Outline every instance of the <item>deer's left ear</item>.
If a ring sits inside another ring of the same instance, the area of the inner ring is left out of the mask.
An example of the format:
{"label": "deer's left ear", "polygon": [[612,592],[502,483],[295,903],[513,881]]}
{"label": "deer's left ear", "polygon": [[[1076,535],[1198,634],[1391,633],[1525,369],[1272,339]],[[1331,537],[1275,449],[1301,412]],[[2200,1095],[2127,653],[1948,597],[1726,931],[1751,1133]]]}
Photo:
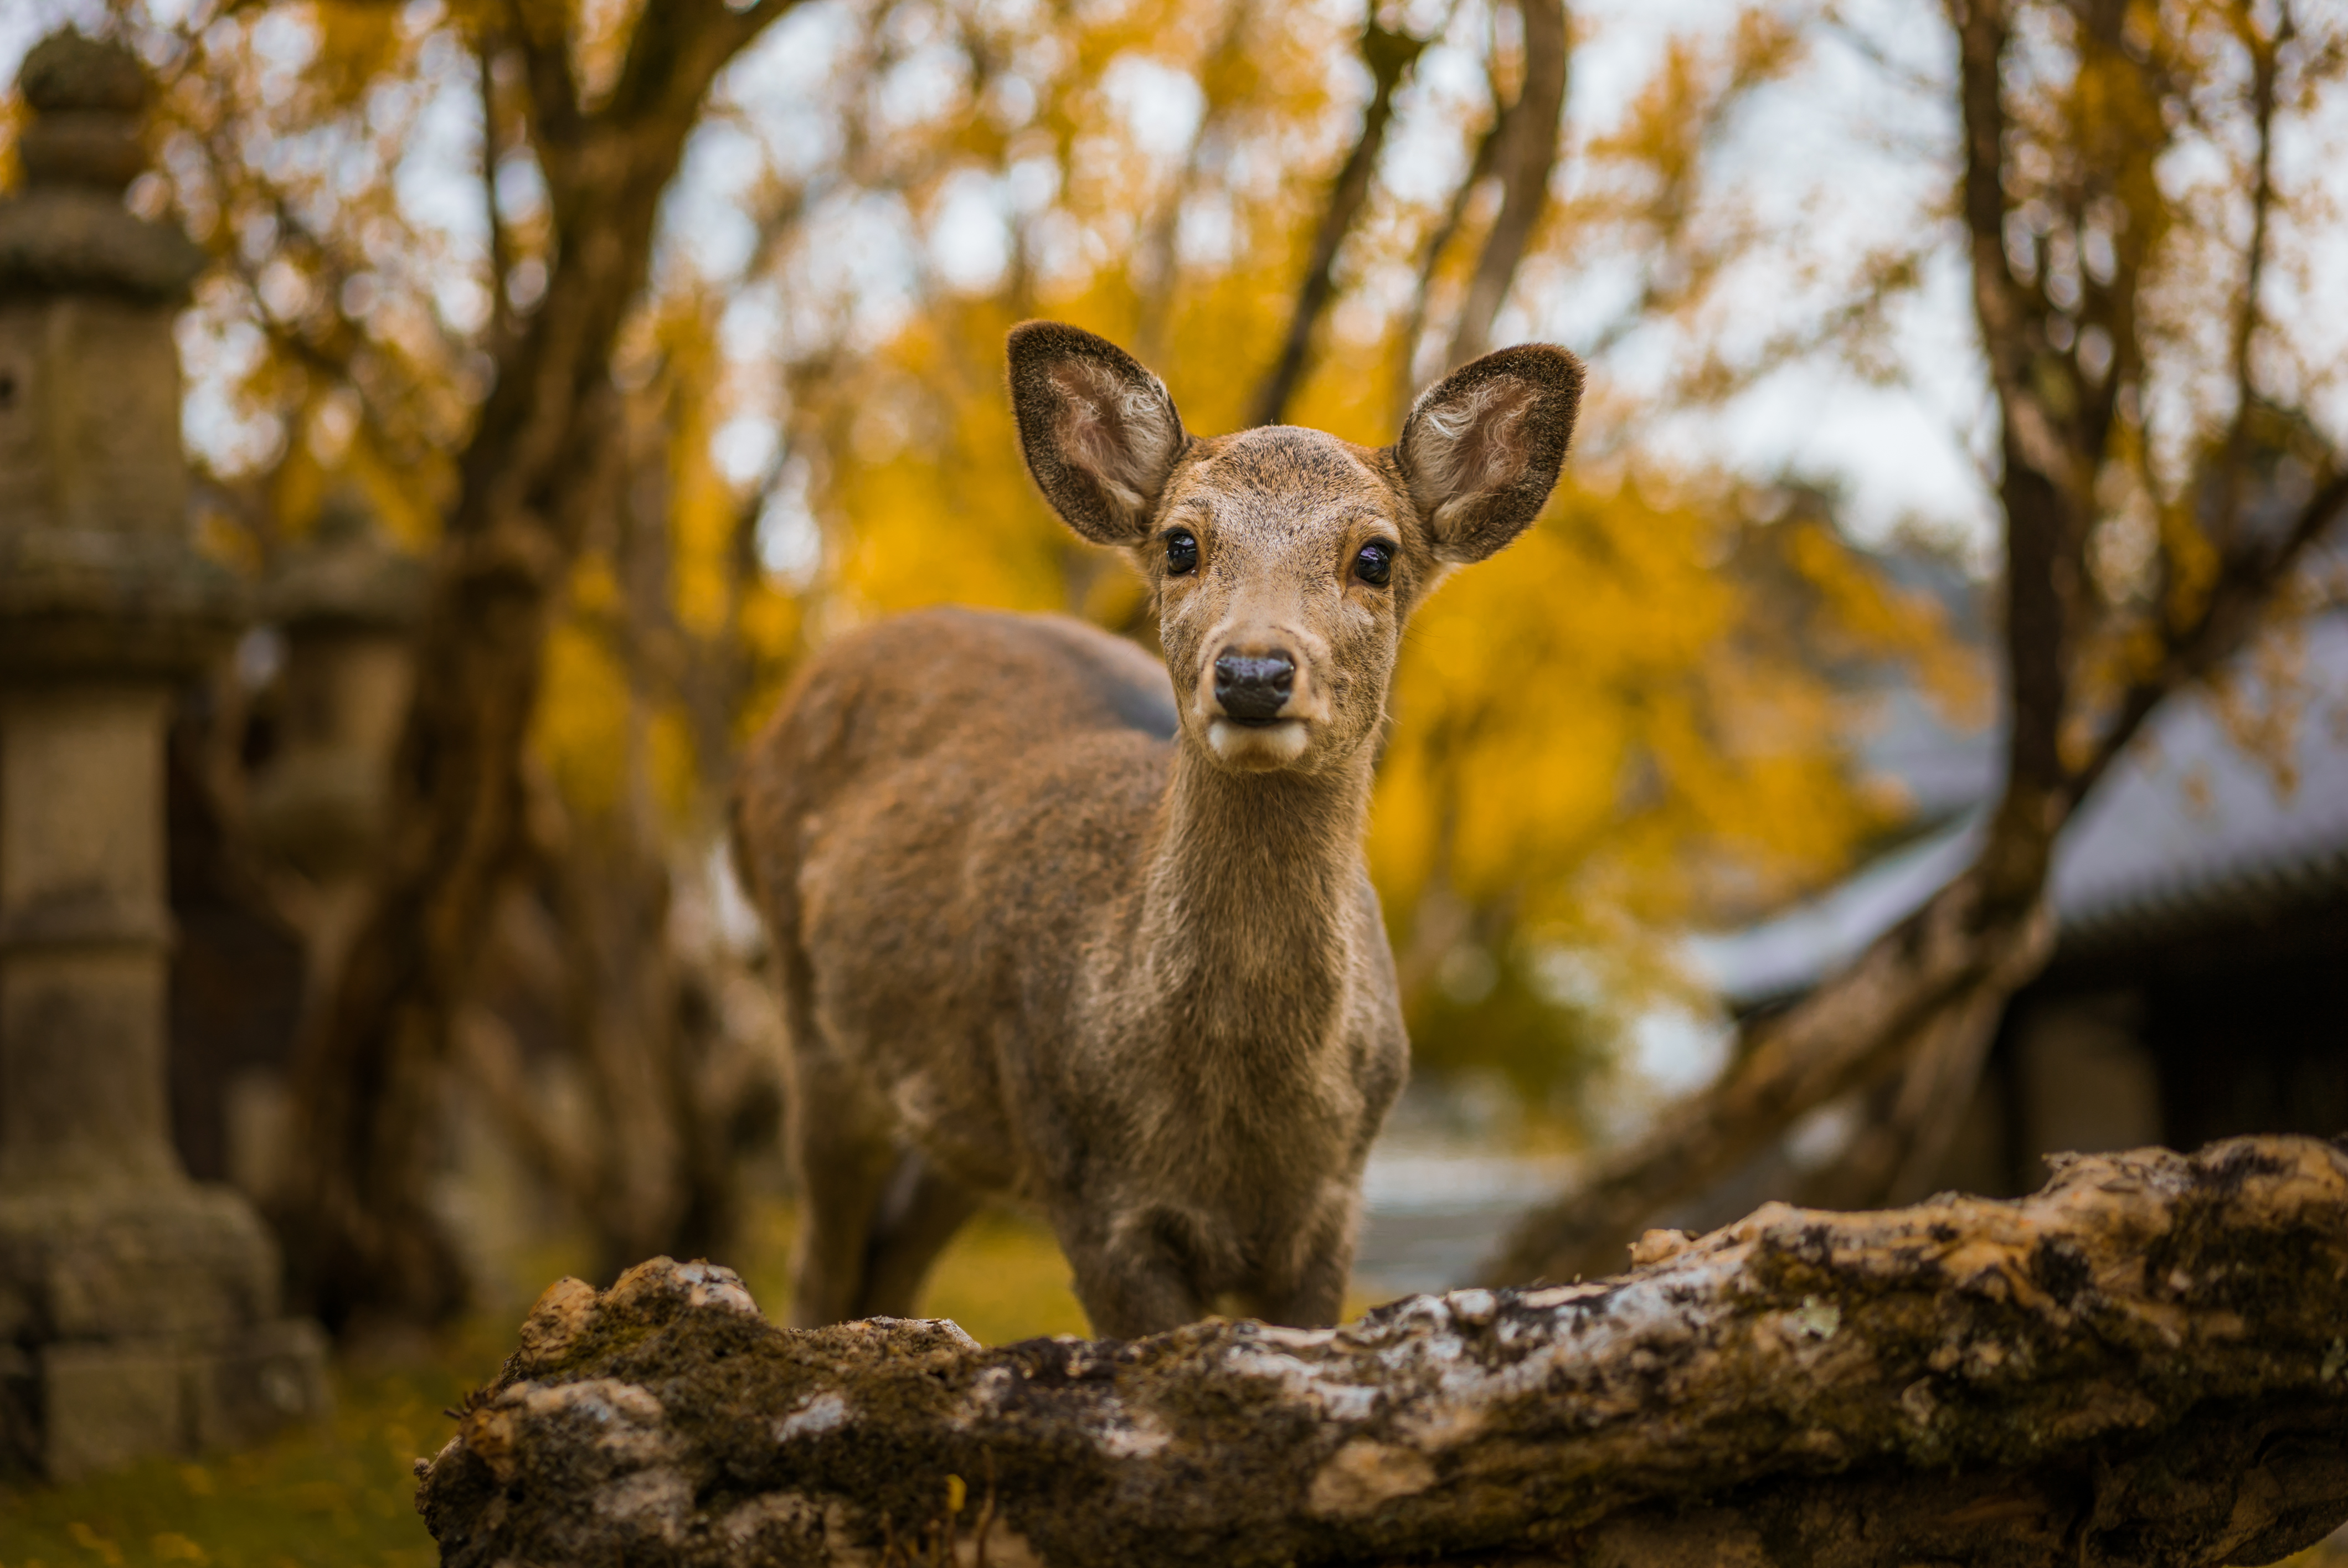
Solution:
{"label": "deer's left ear", "polygon": [[1556,483],[1576,418],[1584,374],[1581,361],[1560,347],[1530,343],[1493,352],[1460,368],[1418,397],[1394,450],[1416,507],[1428,527],[1438,559],[1460,564],[1482,559],[1507,545],[1532,521]]}

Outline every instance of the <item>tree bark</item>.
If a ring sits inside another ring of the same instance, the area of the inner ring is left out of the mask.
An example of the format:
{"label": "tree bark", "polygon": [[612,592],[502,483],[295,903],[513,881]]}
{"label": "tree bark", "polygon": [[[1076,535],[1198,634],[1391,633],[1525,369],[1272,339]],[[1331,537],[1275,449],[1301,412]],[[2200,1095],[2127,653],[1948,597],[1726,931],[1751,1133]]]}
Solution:
{"label": "tree bark", "polygon": [[1036,1341],[983,1350],[950,1323],[885,1319],[800,1332],[767,1324],[727,1270],[657,1259],[602,1294],[566,1279],[541,1297],[499,1381],[469,1399],[455,1438],[419,1471],[418,1504],[450,1568],[513,1561],[614,1563],[1365,1564],[1414,1562],[2201,1564],[2267,1563],[2321,1538],[2348,1515],[2348,1150],[2303,1138],[2237,1139],[2188,1157],[2157,1150],[2069,1160],[2040,1195],[2013,1204],[1950,1197],[1906,1210],[1844,1216],[1771,1205],[1700,1241],[1650,1237],[1651,1262],[1625,1276],[1581,1286],[1411,1297],[1338,1329],[1305,1331],[1214,1319],[1138,1342]]}

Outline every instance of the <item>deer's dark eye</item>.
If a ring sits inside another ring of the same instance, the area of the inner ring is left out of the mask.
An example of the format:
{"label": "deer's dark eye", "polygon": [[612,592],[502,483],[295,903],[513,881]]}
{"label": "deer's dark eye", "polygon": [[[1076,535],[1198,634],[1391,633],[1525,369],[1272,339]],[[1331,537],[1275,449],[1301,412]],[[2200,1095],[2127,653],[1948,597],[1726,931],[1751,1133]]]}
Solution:
{"label": "deer's dark eye", "polygon": [[1363,546],[1354,559],[1353,570],[1355,578],[1365,584],[1382,587],[1390,582],[1395,547],[1384,541],[1373,541]]}
{"label": "deer's dark eye", "polygon": [[1165,536],[1167,571],[1169,576],[1185,576],[1196,569],[1199,560],[1199,548],[1196,537],[1187,530],[1176,529]]}

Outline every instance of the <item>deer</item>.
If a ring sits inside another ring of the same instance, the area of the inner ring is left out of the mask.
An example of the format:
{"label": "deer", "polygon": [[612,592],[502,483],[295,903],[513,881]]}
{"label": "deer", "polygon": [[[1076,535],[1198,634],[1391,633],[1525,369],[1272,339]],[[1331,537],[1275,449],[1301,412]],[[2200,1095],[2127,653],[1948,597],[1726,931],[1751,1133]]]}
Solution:
{"label": "deer", "polygon": [[766,923],[788,1042],[788,1152],[801,1194],[789,1320],[798,1327],[911,1313],[932,1263],[963,1224],[991,1199],[1041,1212],[1072,1270],[1075,1294],[1098,1336],[1138,1338],[1224,1309],[1301,1328],[1337,1322],[1352,1267],[1366,1155],[1407,1074],[1408,1046],[1393,959],[1364,853],[1374,773],[1405,623],[1448,571],[1496,553],[1531,524],[1557,481],[1581,401],[1581,364],[1554,345],[1511,346],[1466,364],[1417,397],[1395,444],[1375,449],[1286,425],[1205,438],[1189,433],[1163,381],[1111,342],[1071,325],[1029,321],[1008,334],[1008,388],[1024,462],[1052,511],[1082,539],[1122,551],[1146,581],[1163,655],[1071,618],[938,607],[871,622],[812,654],[746,754],[733,800],[733,848],[742,884]]}

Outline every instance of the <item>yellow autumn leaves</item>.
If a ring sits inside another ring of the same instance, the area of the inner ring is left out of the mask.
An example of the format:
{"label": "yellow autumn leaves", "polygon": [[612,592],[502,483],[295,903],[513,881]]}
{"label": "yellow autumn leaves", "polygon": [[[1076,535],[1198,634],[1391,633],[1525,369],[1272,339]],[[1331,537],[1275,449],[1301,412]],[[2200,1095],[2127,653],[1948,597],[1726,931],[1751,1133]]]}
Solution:
{"label": "yellow autumn leaves", "polygon": [[[653,809],[695,861],[719,830],[729,748],[760,720],[806,648],[855,621],[940,600],[1070,612],[1148,641],[1148,605],[1123,564],[1073,539],[1036,498],[1019,461],[1001,384],[1003,332],[1025,316],[1060,316],[1126,343],[1164,376],[1194,430],[1237,425],[1282,341],[1329,183],[1355,131],[1359,14],[1194,0],[1066,8],[932,1],[791,15],[717,97],[711,135],[758,166],[733,188],[749,259],[677,234],[620,355],[625,430],[549,640],[534,753],[574,817]],[[1397,677],[1369,848],[1425,1051],[1466,1061],[1494,1020],[1437,1006],[1443,973],[1493,968],[1505,997],[1560,952],[1632,990],[1663,976],[1673,931],[1829,876],[1884,816],[1846,763],[1857,712],[1827,667],[1840,657],[1962,665],[1927,604],[1901,597],[1821,518],[1781,523],[1762,487],[1639,446],[1654,399],[1711,399],[1755,371],[1712,348],[1726,277],[1773,234],[1710,165],[1743,103],[1801,61],[1800,30],[1759,6],[1666,46],[1611,128],[1570,127],[1502,330],[1521,332],[1573,263],[1614,254],[1638,272],[1632,315],[1672,322],[1691,347],[1684,372],[1634,397],[1595,364],[1585,447],[1540,525],[1509,551],[1450,580],[1416,619]],[[452,486],[446,456],[483,334],[522,329],[548,228],[527,172],[529,83],[485,64],[484,29],[561,27],[590,97],[613,71],[629,6],[324,6],[221,20],[173,100],[178,125],[215,171],[186,176],[183,207],[212,191],[239,233],[268,231],[307,305],[271,318],[251,368],[214,382],[283,422],[281,449],[252,485],[294,531],[330,482],[359,480],[417,543]],[[1494,112],[1523,79],[1522,34],[1509,7],[1470,4],[1385,20],[1441,36],[1396,98],[1410,146],[1390,152],[1335,269],[1336,297],[1289,417],[1369,444],[1385,443],[1459,300],[1498,201],[1488,185],[1453,200]],[[458,102],[489,106],[502,279],[489,277],[489,308],[427,264],[464,251],[433,202],[480,205],[480,189],[426,190],[402,161]],[[1582,1048],[1552,985],[1530,1011],[1521,1078]],[[720,461],[728,432],[772,429],[769,463]],[[992,213],[979,244],[954,241],[954,203]],[[239,162],[259,125],[278,137],[276,163]],[[776,571],[775,530],[795,528],[797,564]],[[309,28],[300,50],[266,29]]]}

